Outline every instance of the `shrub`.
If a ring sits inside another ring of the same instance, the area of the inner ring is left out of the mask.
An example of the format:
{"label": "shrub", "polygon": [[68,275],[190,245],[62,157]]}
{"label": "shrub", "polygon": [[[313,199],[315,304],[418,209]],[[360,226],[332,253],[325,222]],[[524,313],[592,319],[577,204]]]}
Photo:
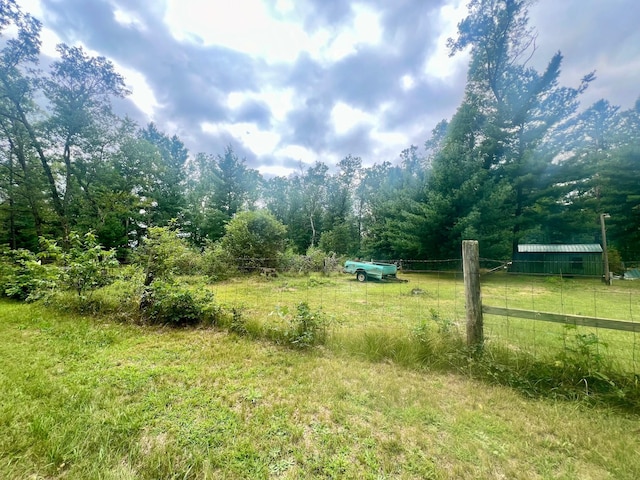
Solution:
{"label": "shrub", "polygon": [[281,269],[287,271],[300,274],[307,274],[313,272],[328,272],[336,270],[341,263],[334,253],[327,254],[322,250],[316,247],[309,247],[305,255],[296,254],[291,250],[287,250],[281,257],[279,263]]}
{"label": "shrub", "polygon": [[140,304],[140,308],[143,320],[153,324],[176,326],[184,326],[195,325],[203,323],[211,325],[215,324],[220,312],[220,308],[214,304],[212,293],[203,289],[196,291],[191,290],[177,283],[159,280],[155,280],[144,291]]}
{"label": "shrub", "polygon": [[202,273],[206,275],[213,280],[222,280],[227,278],[237,272],[237,266],[234,259],[220,244],[216,243],[208,246],[203,253],[202,268]]}
{"label": "shrub", "polygon": [[202,266],[200,255],[191,248],[187,244],[180,236],[180,232],[170,227],[150,227],[141,247],[134,257],[134,262],[145,270],[145,285],[150,285],[153,280],[168,280],[178,274],[191,274],[198,273]]}
{"label": "shrub", "polygon": [[105,250],[97,241],[92,231],[82,236],[73,231],[69,237],[70,249],[66,252],[60,253],[55,244],[43,239],[43,244],[47,247],[47,251],[62,260],[63,267],[62,283],[69,288],[75,290],[78,296],[83,296],[87,291],[92,292],[97,288],[107,285],[113,281],[112,269],[118,265],[115,249]]}
{"label": "shrub", "polygon": [[95,289],[90,296],[80,296],[69,290],[52,290],[42,298],[46,306],[67,312],[73,312],[78,314],[101,315],[120,321],[133,321],[139,318],[139,301],[142,288],[142,283],[139,278],[135,280],[118,278],[109,285]]}
{"label": "shrub", "polygon": [[249,333],[247,327],[247,323],[246,319],[243,314],[242,310],[237,308],[232,308],[232,318],[229,327],[230,332],[234,333],[241,336],[245,336]]}
{"label": "shrub", "polygon": [[46,290],[55,288],[60,276],[60,270],[52,265],[43,265],[37,255],[27,250],[20,249],[1,252],[0,259],[0,288],[2,293],[10,298],[29,301],[36,300],[42,296]]}
{"label": "shrub", "polygon": [[[274,215],[264,209],[255,211],[246,211],[238,213],[225,227],[225,234],[221,240],[222,247],[234,258],[243,257],[247,258],[272,260],[277,258],[284,248],[287,229],[283,224],[276,219]],[[262,264],[256,265],[257,266],[269,266]]]}
{"label": "shrub", "polygon": [[319,310],[313,311],[305,301],[297,305],[295,314],[291,315],[288,308],[284,307],[277,310],[276,313],[280,319],[284,321],[284,328],[281,330],[278,326],[272,327],[268,335],[273,341],[285,343],[293,347],[303,349],[326,343],[328,319],[325,314]]}

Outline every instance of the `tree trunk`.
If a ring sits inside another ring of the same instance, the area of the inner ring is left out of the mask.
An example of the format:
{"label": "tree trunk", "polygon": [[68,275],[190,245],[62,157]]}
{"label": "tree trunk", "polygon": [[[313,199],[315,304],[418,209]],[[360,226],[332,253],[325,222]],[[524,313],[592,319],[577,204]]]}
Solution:
{"label": "tree trunk", "polygon": [[15,222],[14,187],[14,172],[13,153],[11,149],[9,152],[9,183],[8,187],[9,205],[9,236],[11,249],[15,250],[17,247],[17,241],[15,227]]}

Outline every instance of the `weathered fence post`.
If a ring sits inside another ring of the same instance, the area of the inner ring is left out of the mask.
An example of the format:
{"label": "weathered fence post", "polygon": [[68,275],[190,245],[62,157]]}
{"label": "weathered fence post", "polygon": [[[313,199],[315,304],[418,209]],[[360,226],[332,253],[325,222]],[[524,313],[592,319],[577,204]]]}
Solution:
{"label": "weathered fence post", "polygon": [[463,240],[462,245],[463,271],[465,291],[466,321],[467,341],[467,346],[475,348],[482,347],[483,341],[483,324],[482,307],[480,285],[479,258],[479,250],[478,241],[474,240]]}

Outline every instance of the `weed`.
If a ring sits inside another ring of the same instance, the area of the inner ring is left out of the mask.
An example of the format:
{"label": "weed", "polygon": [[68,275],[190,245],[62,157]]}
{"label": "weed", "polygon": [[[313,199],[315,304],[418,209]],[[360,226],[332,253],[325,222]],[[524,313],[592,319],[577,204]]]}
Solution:
{"label": "weed", "polygon": [[157,280],[146,288],[140,301],[140,309],[144,320],[152,324],[158,324],[174,326],[183,326],[194,325],[203,323],[214,325],[220,313],[220,308],[213,303],[213,293],[205,289],[201,289],[194,291],[176,283]]}
{"label": "weed", "polygon": [[270,326],[267,333],[267,336],[278,343],[284,343],[295,348],[305,349],[318,345],[325,344],[327,337],[327,332],[328,320],[325,314],[319,310],[313,311],[306,302],[301,302],[296,307],[295,313],[291,313],[288,307],[279,307],[271,315],[275,315],[278,321]]}
{"label": "weed", "polygon": [[229,331],[238,335],[245,336],[248,334],[247,323],[246,319],[241,309],[233,307],[232,310],[232,317],[231,322],[229,326]]}

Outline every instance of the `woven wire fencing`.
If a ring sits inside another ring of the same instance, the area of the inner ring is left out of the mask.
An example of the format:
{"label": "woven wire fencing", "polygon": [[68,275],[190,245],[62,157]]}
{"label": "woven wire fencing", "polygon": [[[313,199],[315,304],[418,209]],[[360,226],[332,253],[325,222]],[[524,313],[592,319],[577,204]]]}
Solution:
{"label": "woven wire fencing", "polygon": [[[516,309],[531,312],[537,319],[521,318],[513,316],[484,315],[485,338],[488,343],[500,344],[516,356],[521,353],[527,353],[542,361],[553,362],[560,366],[564,362],[579,361],[590,366],[594,372],[614,371],[637,376],[640,372],[640,329],[630,325],[640,322],[640,282],[624,280],[620,278],[614,279],[611,285],[606,285],[597,271],[590,275],[580,273],[578,269],[570,273],[562,273],[558,267],[566,269],[567,265],[556,260],[542,265],[518,266],[517,270],[548,272],[544,274],[512,274],[512,263],[484,259],[482,263],[486,268],[486,273],[481,278],[483,306],[501,307],[507,309]],[[628,330],[618,330],[580,325],[580,317],[585,317],[597,325],[599,318],[623,321]],[[565,323],[545,322],[545,313],[567,316]]]}
{"label": "woven wire fencing", "polygon": [[[224,305],[242,309],[246,315],[266,323],[272,321],[282,309],[291,309],[303,301],[313,309],[321,309],[331,320],[331,328],[353,335],[365,335],[372,330],[383,330],[391,334],[408,336],[421,325],[427,324],[439,329],[444,324],[465,336],[465,300],[461,259],[436,261],[400,260],[389,261],[399,266],[398,281],[358,281],[355,276],[342,273],[335,261],[315,272],[280,271],[274,262],[244,262],[240,269],[243,273],[210,285],[218,302]],[[640,281],[614,280],[613,285],[607,287],[599,277],[561,274],[530,275],[509,273],[510,263],[481,258],[482,304],[497,307],[622,320],[633,323],[640,321]],[[484,314],[484,335],[487,346],[496,346],[513,355],[514,362],[522,355],[530,355],[543,362],[558,363],[574,359],[587,360],[596,368],[605,367],[640,376],[640,338],[638,332],[620,331]]]}

